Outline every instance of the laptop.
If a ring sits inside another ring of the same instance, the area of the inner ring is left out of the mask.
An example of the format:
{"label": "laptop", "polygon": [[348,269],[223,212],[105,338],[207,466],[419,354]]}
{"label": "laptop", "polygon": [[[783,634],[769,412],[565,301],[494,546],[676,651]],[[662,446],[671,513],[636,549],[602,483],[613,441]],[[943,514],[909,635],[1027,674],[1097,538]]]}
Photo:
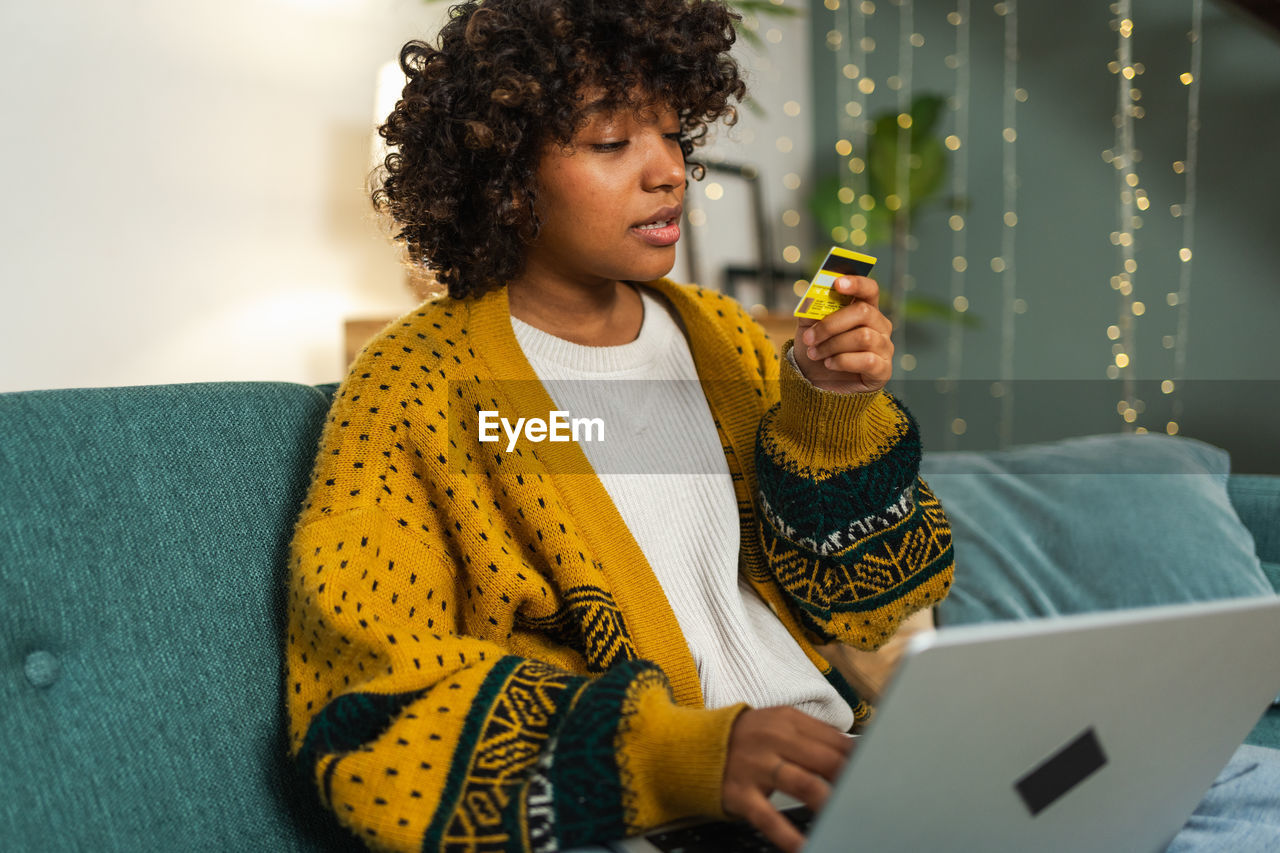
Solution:
{"label": "laptop", "polygon": [[[945,850],[1001,851],[1164,850],[1280,689],[1280,595],[949,628],[913,637],[873,721],[862,737],[822,812],[815,817],[801,806],[783,811],[807,833],[809,853]],[[757,832],[741,823],[702,822],[676,825],[612,845],[623,853],[773,849]]]}

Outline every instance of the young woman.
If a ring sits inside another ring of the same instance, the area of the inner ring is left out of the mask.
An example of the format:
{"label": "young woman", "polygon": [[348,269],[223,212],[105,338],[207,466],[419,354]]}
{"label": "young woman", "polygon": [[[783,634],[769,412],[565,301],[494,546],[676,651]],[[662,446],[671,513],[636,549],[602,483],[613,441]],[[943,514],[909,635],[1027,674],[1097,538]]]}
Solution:
{"label": "young woman", "polygon": [[[919,438],[911,416],[882,390],[891,373],[890,329],[868,278],[841,280],[852,303],[817,323],[801,322],[781,361],[761,330],[731,299],[661,278],[672,268],[690,156],[709,123],[731,117],[745,89],[729,53],[734,15],[708,0],[486,0],[458,5],[435,46],[411,41],[400,56],[409,84],[382,131],[393,150],[374,202],[396,219],[412,259],[434,270],[449,291],[392,324],[359,356],[333,405],[292,547],[286,690],[293,752],[339,820],[373,849],[554,850],[603,841],[687,816],[743,816],[786,850],[804,840],[767,798],[780,789],[820,809],[869,708],[814,647],[831,641],[870,651],[884,645],[905,620],[945,597],[953,570],[949,528],[942,508],[918,476]],[[1280,780],[1276,751],[1244,748],[1170,849],[1276,849],[1280,838],[1274,791]],[[563,442],[567,412],[601,428]]]}
{"label": "young woman", "polygon": [[[910,415],[882,390],[891,373],[890,325],[877,307],[877,284],[863,277],[840,280],[851,304],[817,323],[802,322],[784,359],[740,306],[716,293],[662,279],[673,265],[690,156],[711,121],[731,117],[745,87],[730,56],[733,16],[721,3],[684,0],[488,0],[456,7],[436,46],[411,41],[400,56],[409,83],[382,131],[393,151],[374,201],[397,221],[412,259],[433,269],[449,290],[392,325],[361,354],[335,400],[293,546],[288,637],[288,698],[293,750],[340,821],[376,849],[555,849],[607,840],[691,815],[743,816],[787,850],[803,839],[767,800],[778,789],[820,808],[870,708],[814,647],[835,641],[875,650],[909,617],[945,596],[953,570],[950,532],[941,507],[918,476],[919,436]],[[600,425],[595,434],[557,441],[558,411]]]}

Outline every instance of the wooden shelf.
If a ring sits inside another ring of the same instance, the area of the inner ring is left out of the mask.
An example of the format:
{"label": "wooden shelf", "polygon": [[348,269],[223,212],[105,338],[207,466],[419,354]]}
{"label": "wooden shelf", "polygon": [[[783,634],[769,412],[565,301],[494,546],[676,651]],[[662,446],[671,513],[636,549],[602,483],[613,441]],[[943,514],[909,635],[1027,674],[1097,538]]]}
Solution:
{"label": "wooden shelf", "polygon": [[343,372],[352,363],[366,344],[396,318],[384,317],[382,318],[361,318],[347,319],[344,323],[344,359]]}

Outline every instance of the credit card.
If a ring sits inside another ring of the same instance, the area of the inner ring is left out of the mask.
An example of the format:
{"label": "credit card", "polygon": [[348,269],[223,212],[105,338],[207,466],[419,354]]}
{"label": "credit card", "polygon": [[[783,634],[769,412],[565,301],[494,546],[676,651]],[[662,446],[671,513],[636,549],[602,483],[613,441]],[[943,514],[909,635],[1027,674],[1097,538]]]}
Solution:
{"label": "credit card", "polygon": [[869,276],[877,258],[839,247],[832,247],[819,270],[811,280],[804,295],[793,313],[795,317],[819,320],[848,304],[851,298],[834,290],[835,281],[842,276]]}

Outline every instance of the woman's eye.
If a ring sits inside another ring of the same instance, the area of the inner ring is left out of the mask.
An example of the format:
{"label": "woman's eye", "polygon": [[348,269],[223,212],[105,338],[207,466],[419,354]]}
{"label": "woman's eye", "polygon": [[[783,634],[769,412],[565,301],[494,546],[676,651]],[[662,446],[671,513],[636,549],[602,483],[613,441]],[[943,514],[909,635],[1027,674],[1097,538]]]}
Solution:
{"label": "woman's eye", "polygon": [[620,150],[626,145],[626,140],[609,142],[599,143],[595,143],[591,145],[592,149],[599,152],[608,152]]}

